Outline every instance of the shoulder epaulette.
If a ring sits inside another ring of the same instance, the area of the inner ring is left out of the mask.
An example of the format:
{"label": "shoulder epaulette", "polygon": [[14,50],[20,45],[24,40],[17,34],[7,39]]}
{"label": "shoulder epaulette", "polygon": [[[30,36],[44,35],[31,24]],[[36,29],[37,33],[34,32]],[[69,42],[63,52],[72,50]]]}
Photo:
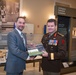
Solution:
{"label": "shoulder epaulette", "polygon": [[48,33],[44,34],[47,36],[50,34]]}
{"label": "shoulder epaulette", "polygon": [[64,36],[64,35],[58,32],[58,34],[62,36],[63,38]]}

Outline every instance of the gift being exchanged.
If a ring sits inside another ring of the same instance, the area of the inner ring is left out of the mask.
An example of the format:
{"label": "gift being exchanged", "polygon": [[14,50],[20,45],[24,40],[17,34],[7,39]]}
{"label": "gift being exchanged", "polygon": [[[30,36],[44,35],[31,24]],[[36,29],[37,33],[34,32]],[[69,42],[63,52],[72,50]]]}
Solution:
{"label": "gift being exchanged", "polygon": [[43,46],[43,45],[40,44],[38,45],[33,49],[34,48],[28,49],[29,56],[33,56],[40,55],[44,52],[41,51],[45,50]]}
{"label": "gift being exchanged", "polygon": [[29,56],[33,56],[40,55],[43,53],[37,49],[31,49],[33,50],[28,50]]}

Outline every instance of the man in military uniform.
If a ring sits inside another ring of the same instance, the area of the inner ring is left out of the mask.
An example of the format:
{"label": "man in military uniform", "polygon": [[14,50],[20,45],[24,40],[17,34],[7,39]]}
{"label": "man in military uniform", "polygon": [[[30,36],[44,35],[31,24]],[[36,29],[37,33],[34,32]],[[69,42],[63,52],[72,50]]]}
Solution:
{"label": "man in military uniform", "polygon": [[43,51],[42,57],[43,55],[42,60],[42,64],[41,64],[43,72],[43,75],[60,75],[61,65],[61,60],[65,58],[66,52],[66,42],[64,36],[58,32],[57,31],[57,27],[56,20],[54,19],[49,19],[47,22],[47,27],[48,33],[46,33],[43,37],[41,41],[45,49],[45,51]]}

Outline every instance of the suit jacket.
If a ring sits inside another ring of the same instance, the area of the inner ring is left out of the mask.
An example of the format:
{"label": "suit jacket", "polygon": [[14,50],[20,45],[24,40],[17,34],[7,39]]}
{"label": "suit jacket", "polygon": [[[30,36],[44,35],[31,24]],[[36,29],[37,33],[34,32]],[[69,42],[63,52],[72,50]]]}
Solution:
{"label": "suit jacket", "polygon": [[[17,73],[21,72],[25,69],[26,65],[26,61],[25,60],[27,59],[28,55],[26,48],[26,46],[25,46],[21,37],[16,29],[13,30],[13,31],[8,34],[7,38],[8,50],[8,54],[6,62],[5,70],[9,73]],[[24,35],[25,39],[26,41],[26,38]]]}

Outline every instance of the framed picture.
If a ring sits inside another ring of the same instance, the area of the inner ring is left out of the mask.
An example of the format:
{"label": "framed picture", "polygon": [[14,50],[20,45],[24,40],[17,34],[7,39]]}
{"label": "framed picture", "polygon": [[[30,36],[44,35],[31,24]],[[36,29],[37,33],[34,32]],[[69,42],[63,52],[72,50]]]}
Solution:
{"label": "framed picture", "polygon": [[14,22],[19,15],[20,1],[21,0],[0,0],[0,20],[3,22]]}
{"label": "framed picture", "polygon": [[72,33],[73,39],[75,37],[76,39],[76,27],[73,27]]}

